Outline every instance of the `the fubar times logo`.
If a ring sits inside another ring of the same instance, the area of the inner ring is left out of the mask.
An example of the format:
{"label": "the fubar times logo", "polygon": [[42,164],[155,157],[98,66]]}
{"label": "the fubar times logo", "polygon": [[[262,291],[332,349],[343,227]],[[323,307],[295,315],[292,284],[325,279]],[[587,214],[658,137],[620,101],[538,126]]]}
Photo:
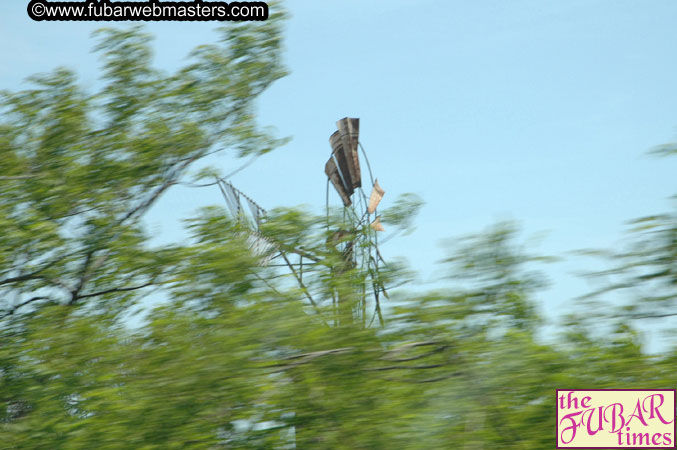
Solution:
{"label": "the fubar times logo", "polygon": [[602,448],[608,449],[625,448],[657,449],[676,448],[677,424],[675,420],[676,389],[641,390],[631,389],[612,390],[608,389],[572,390],[557,389],[557,412],[556,416],[557,448],[591,449]]}

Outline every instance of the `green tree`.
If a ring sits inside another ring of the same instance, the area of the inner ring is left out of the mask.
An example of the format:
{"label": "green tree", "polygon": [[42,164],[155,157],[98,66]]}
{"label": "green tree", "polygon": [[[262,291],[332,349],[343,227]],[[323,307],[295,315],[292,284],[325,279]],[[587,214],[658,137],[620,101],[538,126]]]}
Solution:
{"label": "green tree", "polygon": [[[200,221],[194,247],[151,247],[141,219],[164,193],[187,176],[194,165],[208,155],[228,150],[240,157],[267,153],[280,142],[255,125],[255,98],[286,73],[280,58],[282,17],[279,12],[264,22],[231,25],[220,29],[220,42],[195,49],[189,65],[169,75],[152,68],[149,37],[139,29],[99,31],[97,50],[101,56],[104,85],[96,94],[81,90],[72,71],[63,69],[31,78],[31,90],[2,93],[0,209],[0,383],[3,444],[15,448],[139,448],[170,448],[180,442],[204,443],[202,429],[184,431],[194,425],[175,426],[186,417],[174,414],[190,399],[190,392],[161,408],[162,401],[171,398],[171,388],[156,371],[166,373],[164,345],[182,355],[183,361],[196,360],[186,347],[173,346],[163,326],[171,315],[158,314],[151,334],[143,338],[132,336],[120,325],[125,313],[151,290],[173,288],[172,297],[180,298],[186,289],[208,304],[208,279],[216,268],[226,277],[215,291],[234,298],[251,289],[250,276],[239,276],[255,263],[235,233],[227,253],[206,235],[213,220],[207,213]],[[211,367],[207,360],[204,367],[173,374],[183,382]],[[188,261],[203,271],[187,286]],[[168,328],[175,330],[186,317],[178,315]],[[202,410],[218,416],[208,401]],[[210,380],[205,379],[204,394],[208,396]],[[229,238],[228,230],[219,230],[224,240]],[[150,346],[156,350],[151,357],[145,354]],[[221,425],[211,428],[212,440]]]}
{"label": "green tree", "polygon": [[[588,311],[595,310],[594,319],[604,318],[605,322],[617,327],[627,325],[634,327],[652,328],[656,331],[670,331],[674,324],[674,318],[677,314],[677,209],[665,213],[644,217],[630,221],[630,229],[624,246],[616,250],[598,250],[583,252],[599,258],[606,267],[588,274],[588,278],[599,286],[583,298],[583,304]],[[673,156],[677,153],[675,144],[668,144],[655,148],[651,153],[663,157]]]}
{"label": "green tree", "polygon": [[[295,208],[271,210],[256,233],[282,258],[302,257],[305,262],[302,275],[264,264],[251,247],[252,231],[221,207],[207,207],[185,221],[191,237],[187,243],[151,247],[142,218],[164,193],[191,175],[191,170],[209,154],[233,150],[238,156],[261,155],[281,142],[257,128],[253,108],[258,94],[285,73],[280,58],[282,17],[278,13],[265,22],[234,25],[221,29],[219,43],[198,48],[185,68],[167,76],[152,68],[148,38],[138,29],[98,33],[105,85],[95,95],[84,92],[67,69],[33,78],[33,89],[3,95],[0,129],[0,399],[0,449],[160,449],[183,448],[318,449],[551,448],[555,388],[674,386],[675,351],[648,357],[628,317],[621,315],[602,337],[587,320],[570,320],[558,341],[546,343],[539,337],[542,321],[534,299],[544,280],[532,267],[541,260],[519,242],[516,226],[502,223],[457,242],[444,263],[447,287],[423,293],[394,292],[390,289],[411,279],[401,266],[366,257],[362,264],[349,264],[348,251],[370,255],[373,230],[359,219],[347,222],[341,214],[318,217]],[[640,271],[625,284],[655,283],[629,312],[635,314],[648,305],[662,305],[670,315],[674,294],[674,215],[652,220],[646,241],[624,259],[624,268]],[[381,214],[389,226],[408,230],[420,201],[407,195]],[[165,301],[150,312],[145,325],[131,330],[124,322],[149,292],[162,292]],[[371,298],[390,302],[387,309]]]}

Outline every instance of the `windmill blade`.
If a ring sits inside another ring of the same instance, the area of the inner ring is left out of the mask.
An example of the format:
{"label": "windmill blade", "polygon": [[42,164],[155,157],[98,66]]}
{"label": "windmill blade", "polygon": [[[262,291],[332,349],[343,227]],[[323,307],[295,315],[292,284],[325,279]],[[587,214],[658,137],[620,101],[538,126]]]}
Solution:
{"label": "windmill blade", "polygon": [[339,132],[337,131],[330,136],[330,144],[332,148],[332,158],[336,161],[339,171],[339,175],[345,190],[349,196],[353,194],[354,190],[353,183],[349,166],[349,160],[347,155]]}
{"label": "windmill blade", "polygon": [[325,173],[329,178],[334,187],[339,194],[343,202],[344,206],[350,206],[352,203],[350,196],[347,192],[341,180],[338,169],[334,161],[331,157],[325,166]]}
{"label": "windmill blade", "polygon": [[350,177],[352,187],[355,188],[361,187],[361,173],[358,154],[359,130],[359,118],[343,118],[337,122],[338,131],[342,142],[342,148],[347,160],[347,167]]}

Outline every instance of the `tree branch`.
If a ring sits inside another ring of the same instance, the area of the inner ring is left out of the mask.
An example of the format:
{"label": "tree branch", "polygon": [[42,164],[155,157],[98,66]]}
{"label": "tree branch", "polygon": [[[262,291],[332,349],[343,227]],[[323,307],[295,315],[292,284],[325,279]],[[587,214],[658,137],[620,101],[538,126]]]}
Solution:
{"label": "tree branch", "polygon": [[[197,154],[182,161],[165,182],[158,187],[147,199],[129,211],[121,218],[116,223],[117,227],[129,219],[141,213],[142,214],[149,209],[168,188],[177,183],[181,173],[192,163],[204,154]],[[72,290],[71,295],[70,305],[74,304],[79,298],[84,298],[79,294],[93,274],[107,259],[109,252],[106,252],[98,257],[92,266],[89,267],[96,249],[88,251],[85,260],[79,282],[76,288]],[[94,296],[90,294],[88,297]]]}
{"label": "tree branch", "polygon": [[89,267],[92,257],[96,250],[91,250],[86,253],[85,260],[83,264],[79,281],[76,287],[71,290],[71,298],[68,305],[73,305],[77,301],[79,293],[88,279]]}
{"label": "tree branch", "polygon": [[465,374],[462,372],[454,372],[449,374],[438,377],[427,379],[420,380],[412,379],[406,379],[386,378],[382,378],[383,380],[396,382],[407,383],[431,383],[446,380],[451,378],[461,376]]}
{"label": "tree branch", "polygon": [[0,315],[0,319],[3,319],[12,315],[19,309],[27,305],[40,300],[46,300],[50,299],[47,297],[41,296],[37,296],[29,299],[12,307],[11,309],[7,311],[1,316]]}
{"label": "tree branch", "polygon": [[640,320],[641,319],[652,319],[665,318],[670,317],[677,316],[677,312],[673,313],[655,314],[642,314],[632,315],[634,314],[628,315],[619,315],[619,317],[624,317],[632,319]]}
{"label": "tree branch", "polygon": [[412,369],[416,370],[423,369],[429,369],[442,367],[448,364],[438,363],[440,364],[418,365],[414,365],[392,366],[381,367],[375,368],[371,368],[367,370],[374,371],[400,370],[405,370]]}
{"label": "tree branch", "polygon": [[337,354],[346,353],[354,350],[353,347],[341,348],[319,351],[296,355],[284,358],[286,360],[297,360],[290,363],[277,364],[271,367],[277,367],[279,368],[273,372],[280,372],[289,369],[291,369],[320,357],[332,354]]}
{"label": "tree branch", "polygon": [[38,276],[41,272],[47,269],[58,262],[61,259],[55,259],[34,272],[14,277],[7,278],[3,280],[0,280],[0,285],[10,284],[16,282],[24,281],[41,278],[42,277]]}
{"label": "tree branch", "polygon": [[384,360],[394,362],[407,362],[424,358],[446,350],[450,346],[446,345],[443,345],[428,352],[418,355],[410,357],[392,359],[394,358],[383,358]]}
{"label": "tree branch", "polygon": [[149,282],[142,285],[124,288],[113,288],[89,294],[79,295],[78,299],[88,298],[103,295],[110,293],[119,292],[127,292],[136,290],[144,288],[155,284],[153,280]]}
{"label": "tree branch", "polygon": [[18,180],[35,178],[36,175],[19,175],[17,176],[0,176],[0,181],[9,180]]}

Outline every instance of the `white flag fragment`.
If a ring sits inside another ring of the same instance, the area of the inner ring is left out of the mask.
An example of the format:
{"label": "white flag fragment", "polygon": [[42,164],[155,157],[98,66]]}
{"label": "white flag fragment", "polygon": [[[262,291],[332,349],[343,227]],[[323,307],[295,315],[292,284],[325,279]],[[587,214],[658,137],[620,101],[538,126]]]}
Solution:
{"label": "white flag fragment", "polygon": [[369,214],[373,213],[376,209],[381,200],[386,192],[379,186],[378,179],[376,179],[371,193],[367,210]]}
{"label": "white flag fragment", "polygon": [[377,216],[375,220],[370,224],[371,228],[375,230],[376,231],[385,231],[385,230],[380,221],[381,217],[380,215],[378,216]]}

